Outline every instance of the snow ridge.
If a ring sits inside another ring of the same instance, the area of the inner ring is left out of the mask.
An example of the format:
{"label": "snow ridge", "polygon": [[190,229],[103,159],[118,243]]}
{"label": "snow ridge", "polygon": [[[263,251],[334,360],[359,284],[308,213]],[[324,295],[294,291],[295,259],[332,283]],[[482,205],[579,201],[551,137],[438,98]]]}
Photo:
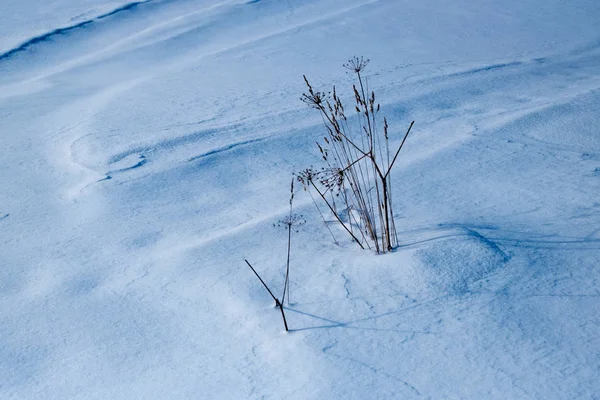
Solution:
{"label": "snow ridge", "polygon": [[82,21],[76,24],[69,26],[58,28],[30,39],[20,45],[1,54],[0,55],[0,61],[6,60],[19,53],[27,50],[35,45],[52,39],[53,37],[71,32],[87,26],[96,22],[110,17],[123,12],[132,10],[144,4],[152,2],[157,0],[140,0],[142,1],[137,1],[126,4],[111,11],[100,15],[94,18]]}

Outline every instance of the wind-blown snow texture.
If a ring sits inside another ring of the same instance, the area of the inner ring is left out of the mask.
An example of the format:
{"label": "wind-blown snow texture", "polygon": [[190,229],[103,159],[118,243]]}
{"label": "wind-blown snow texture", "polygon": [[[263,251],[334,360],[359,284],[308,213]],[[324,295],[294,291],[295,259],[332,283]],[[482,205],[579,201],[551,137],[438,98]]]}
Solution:
{"label": "wind-blown snow texture", "polygon": [[[244,398],[347,399],[384,398],[593,399],[600,391],[600,6],[597,1],[521,0],[496,1],[274,0],[213,2],[205,0],[93,1],[62,0],[39,6],[37,2],[5,0],[0,5],[0,399],[240,399]],[[290,305],[285,307],[291,332],[285,333],[273,302],[243,262],[246,256],[278,293],[282,290],[287,234],[274,225],[286,215],[290,174],[320,161],[313,142],[324,134],[318,116],[299,101],[305,73],[320,90],[336,83],[339,93],[349,93],[351,78],[340,66],[355,53],[372,59],[367,75],[397,142],[412,119],[416,124],[392,176],[401,248],[385,257],[358,250],[335,224],[330,225],[341,245],[334,244],[305,192],[297,191],[295,208],[308,220],[292,238]]]}

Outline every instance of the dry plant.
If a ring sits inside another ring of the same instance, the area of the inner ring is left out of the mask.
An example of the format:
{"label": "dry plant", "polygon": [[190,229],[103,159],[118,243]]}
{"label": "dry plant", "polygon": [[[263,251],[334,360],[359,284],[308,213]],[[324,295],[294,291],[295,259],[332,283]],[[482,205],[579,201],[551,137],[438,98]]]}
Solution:
{"label": "dry plant", "polygon": [[284,286],[281,301],[275,296],[268,286],[250,263],[246,260],[244,260],[268,292],[275,302],[275,306],[280,309],[281,314],[284,325],[286,331],[289,331],[283,305],[287,297],[288,305],[290,304],[289,287],[290,262],[291,248],[291,240],[293,227],[304,224],[305,222],[301,215],[294,214],[293,211],[294,187],[294,178],[292,178],[290,188],[289,214],[275,226],[286,227],[288,235],[287,248],[287,258],[285,271]]}
{"label": "dry plant", "polygon": [[[369,61],[355,56],[343,66],[356,76],[358,83],[352,86],[355,103],[356,120],[347,118],[342,100],[337,94],[335,85],[331,93],[315,91],[304,75],[304,79],[309,91],[301,96],[302,101],[320,113],[327,131],[322,143],[316,143],[326,166],[319,169],[309,168],[298,174],[298,179],[309,192],[316,192],[345,230],[360,247],[373,249],[378,253],[384,253],[396,247],[398,242],[392,207],[392,197],[390,173],[414,123],[411,123],[399,146],[395,152],[390,152],[387,118],[379,119],[380,105],[375,103],[375,95],[373,91],[369,92],[367,82],[362,74]],[[315,202],[323,219],[323,215]]]}
{"label": "dry plant", "polygon": [[295,214],[293,212],[294,186],[294,178],[292,178],[290,187],[289,214],[275,226],[284,227],[287,231],[288,235],[286,268],[284,286],[281,303],[285,301],[287,293],[288,306],[290,304],[289,287],[290,258],[291,252],[291,236],[293,227],[302,225],[306,222],[301,215]]}

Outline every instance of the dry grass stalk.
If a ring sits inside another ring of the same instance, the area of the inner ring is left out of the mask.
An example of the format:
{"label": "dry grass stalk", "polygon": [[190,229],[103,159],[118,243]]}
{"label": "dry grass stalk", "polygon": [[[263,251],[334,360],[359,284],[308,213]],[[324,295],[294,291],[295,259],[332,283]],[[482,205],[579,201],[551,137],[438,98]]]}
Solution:
{"label": "dry grass stalk", "polygon": [[290,188],[289,215],[285,217],[282,221],[279,221],[279,225],[286,227],[288,233],[287,252],[286,270],[285,277],[284,286],[281,303],[283,304],[286,298],[287,293],[288,306],[290,304],[289,287],[290,260],[291,250],[291,237],[292,231],[294,226],[298,226],[304,224],[305,222],[302,216],[297,214],[293,214],[294,185],[295,178],[292,178]]}

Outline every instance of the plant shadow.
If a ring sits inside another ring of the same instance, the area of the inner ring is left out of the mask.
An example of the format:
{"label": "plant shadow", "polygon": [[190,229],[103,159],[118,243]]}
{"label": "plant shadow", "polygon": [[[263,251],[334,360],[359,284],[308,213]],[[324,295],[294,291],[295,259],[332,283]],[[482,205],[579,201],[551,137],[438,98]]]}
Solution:
{"label": "plant shadow", "polygon": [[289,329],[289,332],[296,332],[323,329],[342,328],[360,330],[390,332],[418,334],[436,334],[436,332],[425,330],[408,330],[389,328],[381,328],[370,326],[356,326],[355,324],[373,321],[383,317],[400,314],[425,305],[433,303],[447,297],[447,295],[409,306],[368,317],[360,318],[344,322],[334,320],[294,308],[284,307],[285,310],[293,313],[299,314],[314,319],[325,322],[324,324],[320,325],[311,326]]}

